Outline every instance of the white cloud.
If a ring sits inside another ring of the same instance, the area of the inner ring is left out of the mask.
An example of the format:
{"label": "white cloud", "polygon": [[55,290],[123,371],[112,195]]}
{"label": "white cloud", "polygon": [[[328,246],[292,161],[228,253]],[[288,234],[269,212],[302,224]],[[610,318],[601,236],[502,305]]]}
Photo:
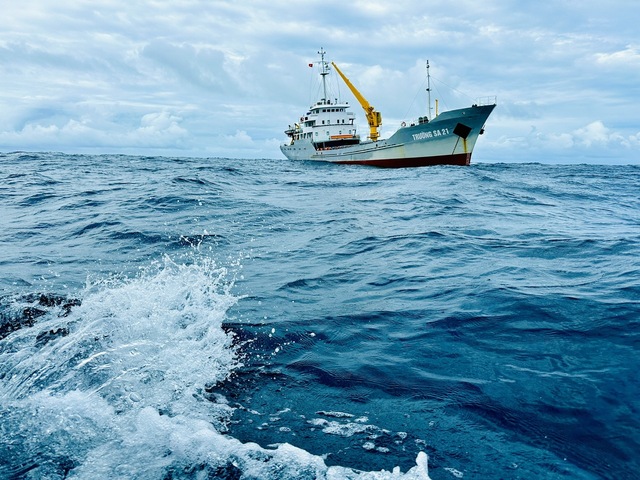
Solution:
{"label": "white cloud", "polygon": [[171,114],[165,111],[166,112],[157,112],[144,115],[141,120],[141,126],[139,129],[140,132],[144,132],[153,135],[163,135],[167,134],[174,135],[183,135],[187,132],[177,124],[181,121],[181,118]]}
{"label": "white cloud", "polygon": [[594,121],[582,128],[578,129],[572,132],[577,144],[588,147],[597,146],[606,146],[613,143],[623,143],[623,138],[621,135],[614,133],[600,121]]}
{"label": "white cloud", "polygon": [[249,145],[253,145],[253,139],[248,135],[246,131],[242,130],[243,131],[237,130],[234,135],[225,135],[226,139],[232,143],[237,144],[244,145],[242,146]]}
{"label": "white cloud", "polygon": [[638,45],[628,45],[622,50],[606,53],[596,53],[595,56],[597,63],[603,65],[608,66],[621,67],[627,69],[637,69],[640,65],[640,53]]}
{"label": "white cloud", "polygon": [[[571,130],[563,131],[556,127],[551,129],[545,126],[540,129],[534,125],[524,123],[510,126],[502,120],[498,126],[489,130],[486,141],[491,152],[484,160],[489,162],[522,161],[573,163],[587,163],[593,161],[611,163],[634,163],[627,160],[633,159],[640,144],[640,132],[627,135],[606,126],[600,119]],[[485,145],[481,144],[480,149],[487,151]],[[500,134],[496,130],[507,133]]]}

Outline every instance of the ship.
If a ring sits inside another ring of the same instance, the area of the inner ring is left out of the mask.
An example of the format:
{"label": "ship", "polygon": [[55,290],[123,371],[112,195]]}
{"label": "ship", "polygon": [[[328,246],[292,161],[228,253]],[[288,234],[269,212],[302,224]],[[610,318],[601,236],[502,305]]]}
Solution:
{"label": "ship", "polygon": [[[488,97],[483,101],[478,100],[468,107],[438,113],[438,103],[436,99],[435,113],[432,117],[429,65],[427,60],[427,91],[429,95],[427,114],[408,123],[402,122],[397,130],[386,139],[380,138],[381,113],[373,107],[334,62],[325,62],[325,49],[320,49],[319,71],[321,76],[323,97],[308,109],[299,119],[285,130],[288,140],[280,147],[283,154],[290,160],[329,162],[339,164],[351,164],[390,168],[416,167],[438,165],[470,165],[472,153],[478,137],[483,134],[486,121],[496,105],[496,97]],[[369,129],[366,139],[361,139],[355,120],[355,114],[351,111],[349,103],[337,99],[331,100],[327,94],[327,78],[332,67],[337,72],[364,110]]]}

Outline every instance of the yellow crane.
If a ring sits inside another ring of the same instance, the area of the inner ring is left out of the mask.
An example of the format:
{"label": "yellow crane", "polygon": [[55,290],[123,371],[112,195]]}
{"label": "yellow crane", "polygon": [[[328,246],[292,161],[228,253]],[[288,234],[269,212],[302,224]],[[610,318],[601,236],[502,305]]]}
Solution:
{"label": "yellow crane", "polygon": [[374,108],[364,97],[341,71],[333,61],[332,63],[333,66],[345,83],[349,88],[361,105],[365,112],[370,129],[370,137],[372,141],[376,141],[379,137],[378,127],[382,124],[382,118],[381,113],[375,110]]}

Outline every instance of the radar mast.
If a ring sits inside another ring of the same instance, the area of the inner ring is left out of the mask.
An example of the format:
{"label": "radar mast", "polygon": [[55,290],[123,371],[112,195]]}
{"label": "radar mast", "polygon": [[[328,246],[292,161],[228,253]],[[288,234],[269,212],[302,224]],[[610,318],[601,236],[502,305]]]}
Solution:
{"label": "radar mast", "polygon": [[318,53],[321,57],[321,72],[323,87],[323,97],[322,101],[324,105],[328,103],[327,98],[327,94],[326,77],[329,73],[328,63],[325,62],[324,57],[326,53],[322,47]]}

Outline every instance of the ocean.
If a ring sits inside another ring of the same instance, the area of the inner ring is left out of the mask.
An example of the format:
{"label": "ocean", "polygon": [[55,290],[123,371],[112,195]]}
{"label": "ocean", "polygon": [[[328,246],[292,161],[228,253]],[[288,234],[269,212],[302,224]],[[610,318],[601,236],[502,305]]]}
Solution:
{"label": "ocean", "polygon": [[391,170],[267,159],[181,158],[12,152],[0,156],[0,478],[243,479],[640,479],[640,166],[525,164],[480,164]]}

